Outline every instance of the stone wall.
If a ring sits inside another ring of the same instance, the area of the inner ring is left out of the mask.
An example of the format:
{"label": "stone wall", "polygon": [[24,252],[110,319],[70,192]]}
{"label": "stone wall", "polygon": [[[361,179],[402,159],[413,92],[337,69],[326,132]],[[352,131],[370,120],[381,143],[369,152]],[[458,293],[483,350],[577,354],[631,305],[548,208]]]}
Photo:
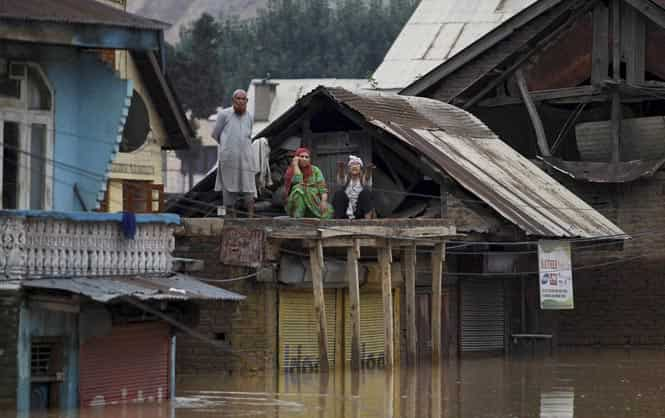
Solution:
{"label": "stone wall", "polygon": [[16,401],[17,377],[17,339],[19,315],[19,306],[16,297],[16,293],[4,293],[0,291],[0,400],[0,410],[15,409]]}
{"label": "stone wall", "polygon": [[[246,296],[246,300],[239,302],[216,301],[200,303],[200,316],[197,331],[226,345],[227,350],[221,350],[208,343],[184,334],[177,334],[176,375],[206,374],[244,372],[261,372],[275,367],[277,347],[277,289],[273,284],[257,282],[256,278],[230,282],[208,282]],[[192,274],[198,277],[221,280],[253,273],[253,269],[223,265],[220,261],[220,249],[223,220],[210,218],[208,219],[184,219],[184,225],[176,234],[176,245],[174,256],[204,260],[204,270]]]}

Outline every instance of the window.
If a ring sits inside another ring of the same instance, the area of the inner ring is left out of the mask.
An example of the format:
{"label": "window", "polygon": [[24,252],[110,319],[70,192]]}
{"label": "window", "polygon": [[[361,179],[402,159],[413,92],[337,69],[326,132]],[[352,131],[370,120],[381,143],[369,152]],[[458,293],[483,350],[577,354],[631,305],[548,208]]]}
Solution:
{"label": "window", "polygon": [[163,185],[155,184],[145,181],[141,181],[123,180],[123,210],[138,213],[158,213],[163,211],[164,196],[163,195]]}
{"label": "window", "polygon": [[[52,205],[52,187],[53,177],[52,173],[53,135],[53,93],[46,77],[37,64],[12,62],[8,65],[3,63],[8,61],[0,58],[0,185],[1,207],[7,209],[50,209]],[[8,80],[18,82],[18,94],[11,93]]]}

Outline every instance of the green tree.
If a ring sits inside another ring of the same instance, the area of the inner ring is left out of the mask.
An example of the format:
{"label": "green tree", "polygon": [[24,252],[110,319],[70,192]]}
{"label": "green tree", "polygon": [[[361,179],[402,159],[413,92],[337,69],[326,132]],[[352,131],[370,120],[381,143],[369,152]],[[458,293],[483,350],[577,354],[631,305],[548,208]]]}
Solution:
{"label": "green tree", "polygon": [[221,16],[217,19],[205,14],[182,31],[178,43],[172,49],[170,71],[179,94],[198,117],[206,117],[220,104],[229,105],[231,92],[237,88],[246,88],[252,78],[361,78],[368,77],[380,63],[399,32],[416,7],[418,0],[391,0],[387,5],[381,0],[339,0],[331,7],[329,0],[269,0],[268,5],[252,20],[242,21]]}

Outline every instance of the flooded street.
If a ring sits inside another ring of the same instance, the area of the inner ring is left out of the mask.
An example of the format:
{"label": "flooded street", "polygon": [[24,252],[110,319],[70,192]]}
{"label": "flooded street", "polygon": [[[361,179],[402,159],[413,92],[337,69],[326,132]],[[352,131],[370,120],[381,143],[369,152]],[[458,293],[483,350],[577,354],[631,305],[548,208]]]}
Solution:
{"label": "flooded street", "polygon": [[[267,377],[218,376],[180,377],[178,387],[178,399],[172,403],[118,406],[83,410],[70,416],[104,418],[117,417],[130,418],[253,417],[325,417],[329,418],[382,417],[490,417],[497,418],[520,417],[558,418],[611,417],[650,417],[665,416],[665,350],[618,350],[611,350],[559,353],[555,357],[535,358],[467,358],[460,361],[450,361],[439,367],[398,368],[392,375],[381,369],[366,370],[357,375],[339,373],[326,376],[315,373],[285,374]],[[62,416],[54,412],[49,417]]]}

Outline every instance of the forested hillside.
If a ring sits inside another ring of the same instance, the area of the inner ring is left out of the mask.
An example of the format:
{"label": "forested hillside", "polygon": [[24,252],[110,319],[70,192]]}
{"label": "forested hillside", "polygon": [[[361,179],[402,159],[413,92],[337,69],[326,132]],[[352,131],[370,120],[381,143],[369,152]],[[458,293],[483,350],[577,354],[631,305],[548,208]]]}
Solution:
{"label": "forested hillside", "polygon": [[222,101],[228,105],[229,94],[236,88],[246,88],[251,78],[322,78],[326,77],[353,78],[369,77],[380,62],[417,4],[417,0],[393,0],[386,6],[379,0],[341,0],[333,9],[327,0],[270,0],[265,8],[260,10],[256,18],[247,20],[216,18],[206,13],[182,30],[178,42],[169,49],[169,71],[182,101],[199,117],[208,116]]}

